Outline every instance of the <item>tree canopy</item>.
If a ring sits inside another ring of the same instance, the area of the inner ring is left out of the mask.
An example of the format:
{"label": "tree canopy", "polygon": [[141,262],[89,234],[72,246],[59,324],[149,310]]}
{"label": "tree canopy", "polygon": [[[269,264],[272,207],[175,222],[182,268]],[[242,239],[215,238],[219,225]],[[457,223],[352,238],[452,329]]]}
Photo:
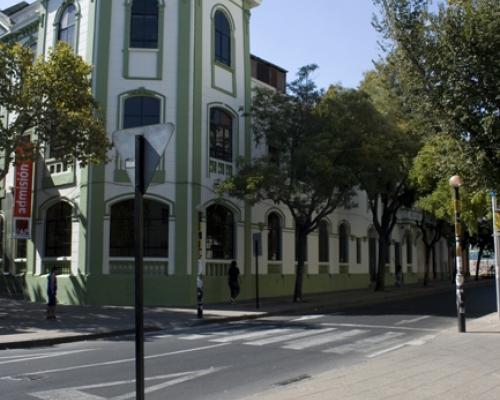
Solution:
{"label": "tree canopy", "polygon": [[414,109],[418,109],[434,121],[439,121],[439,126],[435,125],[435,131],[450,134],[463,143],[466,154],[475,161],[473,166],[481,176],[485,176],[489,187],[498,186],[500,171],[500,82],[500,4],[497,0],[451,0],[447,6],[441,5],[436,14],[429,12],[429,0],[373,0],[380,6],[382,17],[376,24],[385,37],[385,43],[390,54],[389,58],[398,68],[400,81]]}
{"label": "tree canopy", "polygon": [[59,42],[47,58],[40,57],[35,61],[31,51],[18,44],[0,43],[0,151],[6,159],[4,167],[0,171],[0,178],[4,177],[13,161],[16,149],[25,145],[30,134],[35,151],[31,152],[24,152],[24,157],[36,158],[40,150],[50,147],[50,155],[66,163],[77,161],[82,164],[101,162],[107,160],[107,152],[110,147],[102,121],[99,115],[97,104],[92,95],[91,88],[91,77],[92,67],[88,65],[65,43]]}
{"label": "tree canopy", "polygon": [[394,72],[389,65],[381,63],[376,70],[366,74],[360,88],[369,95],[374,109],[373,115],[378,119],[371,124],[371,129],[363,140],[363,155],[359,173],[359,187],[366,191],[371,212],[373,224],[379,236],[378,266],[376,276],[372,276],[376,290],[383,290],[385,283],[385,269],[386,257],[393,229],[397,221],[398,211],[405,206],[409,207],[414,199],[414,191],[409,176],[412,161],[420,145],[419,137],[416,132],[418,125],[413,121],[413,117],[406,108]]}

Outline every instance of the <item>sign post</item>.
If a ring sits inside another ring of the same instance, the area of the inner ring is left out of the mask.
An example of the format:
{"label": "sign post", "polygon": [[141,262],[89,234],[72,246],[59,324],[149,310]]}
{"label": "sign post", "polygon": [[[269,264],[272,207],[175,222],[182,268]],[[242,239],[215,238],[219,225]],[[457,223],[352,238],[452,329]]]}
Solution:
{"label": "sign post", "polygon": [[144,382],[144,338],[143,315],[143,269],[144,247],[143,200],[144,194],[152,179],[157,166],[173,134],[175,128],[173,124],[168,123],[121,130],[113,133],[113,142],[117,149],[120,156],[125,162],[127,173],[134,187],[135,198],[134,205],[134,237],[135,243],[134,247],[135,257],[135,325],[136,331],[135,340],[136,362],[136,399],[141,400],[145,399]]}
{"label": "sign post", "polygon": [[254,233],[253,236],[254,247],[255,265],[255,280],[256,302],[256,308],[258,309],[260,308],[259,287],[259,270],[258,259],[262,252],[261,247],[261,243],[262,241],[261,236],[261,232],[257,233]]}

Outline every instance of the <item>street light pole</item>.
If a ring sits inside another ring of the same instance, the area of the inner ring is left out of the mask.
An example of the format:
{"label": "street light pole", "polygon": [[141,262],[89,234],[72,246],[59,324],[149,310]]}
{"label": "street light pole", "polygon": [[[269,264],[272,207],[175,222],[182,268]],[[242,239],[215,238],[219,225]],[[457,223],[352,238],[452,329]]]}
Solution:
{"label": "street light pole", "polygon": [[492,200],[493,227],[494,250],[495,254],[495,272],[496,290],[497,308],[497,312],[500,318],[500,208],[497,208],[497,203],[496,192],[493,191],[491,194]]}
{"label": "street light pole", "polygon": [[466,332],[465,303],[464,296],[464,272],[462,255],[461,236],[461,225],[460,216],[461,206],[460,199],[459,188],[463,183],[459,175],[455,175],[449,179],[449,184],[453,187],[454,201],[454,209],[455,231],[456,253],[456,299],[458,323],[458,329],[461,333]]}

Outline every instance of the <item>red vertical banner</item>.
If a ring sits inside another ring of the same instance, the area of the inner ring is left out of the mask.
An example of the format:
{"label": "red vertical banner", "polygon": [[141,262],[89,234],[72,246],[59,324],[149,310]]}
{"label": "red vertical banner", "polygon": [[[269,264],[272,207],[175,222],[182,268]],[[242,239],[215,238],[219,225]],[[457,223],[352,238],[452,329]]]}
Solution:
{"label": "red vertical banner", "polygon": [[27,159],[25,155],[27,151],[31,151],[31,146],[25,146],[17,149],[16,153],[15,176],[14,206],[13,217],[13,237],[17,239],[29,239],[31,230],[31,211],[33,167],[33,163],[31,159]]}

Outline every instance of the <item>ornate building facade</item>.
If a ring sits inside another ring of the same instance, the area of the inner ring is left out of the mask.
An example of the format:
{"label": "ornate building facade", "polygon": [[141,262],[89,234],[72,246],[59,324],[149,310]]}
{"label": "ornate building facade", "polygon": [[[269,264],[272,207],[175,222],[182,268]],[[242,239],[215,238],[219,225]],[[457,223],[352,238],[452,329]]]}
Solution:
{"label": "ornate building facade", "polygon": [[[242,298],[254,297],[255,258],[252,252],[252,234],[262,232],[262,253],[259,257],[261,294],[267,297],[292,294],[295,269],[295,237],[292,217],[286,209],[265,201],[253,207],[230,198],[221,199],[213,192],[214,183],[232,174],[239,156],[250,157],[260,150],[253,144],[250,122],[243,114],[250,106],[253,86],[261,85],[285,91],[286,71],[250,54],[250,11],[261,4],[261,0],[39,0],[29,5],[23,2],[0,13],[0,40],[16,40],[33,49],[39,57],[45,56],[59,39],[68,42],[86,62],[93,65],[93,93],[104,113],[108,134],[121,129],[166,122],[174,123],[175,131],[145,197],[145,304],[194,305],[199,261],[204,266],[205,300],[211,303],[227,299],[227,271],[230,261],[236,259],[242,272]],[[81,168],[77,165],[64,165],[48,153],[34,165],[31,232],[29,240],[15,239],[12,234],[13,172],[9,173],[1,189],[3,271],[23,275],[28,295],[34,301],[44,301],[47,272],[55,265],[60,271],[59,301],[63,303],[88,304],[133,304],[133,205],[134,189],[127,176],[124,163],[113,148],[109,164]],[[377,240],[364,193],[358,192],[354,208],[338,210],[322,223],[318,232],[309,235],[307,247],[307,272],[304,281],[304,293],[323,292],[368,286],[376,258]],[[414,222],[418,216],[414,211],[404,211],[394,231],[386,267],[390,283],[397,263],[402,265],[407,282],[416,282],[424,272],[424,249]],[[443,239],[437,247],[438,273],[443,276],[450,271],[448,246]]]}

